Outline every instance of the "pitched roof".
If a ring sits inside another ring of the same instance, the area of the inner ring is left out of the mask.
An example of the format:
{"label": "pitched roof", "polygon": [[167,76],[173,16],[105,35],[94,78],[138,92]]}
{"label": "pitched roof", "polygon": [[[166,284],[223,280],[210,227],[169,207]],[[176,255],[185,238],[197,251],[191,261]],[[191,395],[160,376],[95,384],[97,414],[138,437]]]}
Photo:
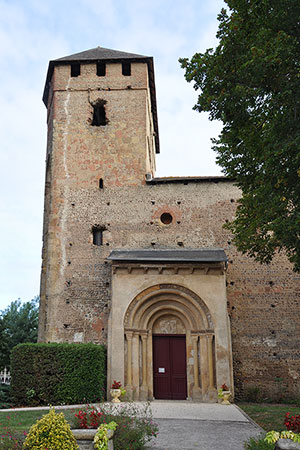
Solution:
{"label": "pitched roof", "polygon": [[152,57],[105,48],[98,46],[98,47],[85,51],[77,53],[50,61],[49,64],[45,86],[43,96],[43,101],[47,108],[50,84],[55,66],[69,64],[73,62],[84,62],[85,64],[94,63],[101,60],[101,61],[113,63],[125,61],[136,62],[142,62],[147,63],[148,67],[149,83],[152,108],[152,112],[155,136],[156,153],[160,153],[159,146],[159,138],[158,127],[157,110],[155,84],[153,59]]}
{"label": "pitched roof", "polygon": [[121,60],[128,59],[132,60],[137,59],[142,59],[144,60],[150,57],[142,55],[137,54],[129,53],[121,51],[109,49],[98,46],[98,47],[85,51],[77,53],[54,60],[55,62],[64,61],[87,61],[110,60],[114,59]]}

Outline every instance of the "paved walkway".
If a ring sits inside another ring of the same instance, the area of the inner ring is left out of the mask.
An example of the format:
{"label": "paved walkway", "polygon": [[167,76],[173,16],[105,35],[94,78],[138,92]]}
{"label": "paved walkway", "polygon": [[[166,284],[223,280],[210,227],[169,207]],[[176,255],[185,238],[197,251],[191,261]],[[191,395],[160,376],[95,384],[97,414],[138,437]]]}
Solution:
{"label": "paved walkway", "polygon": [[[147,449],[152,450],[244,450],[244,442],[251,437],[257,436],[262,432],[261,428],[257,425],[243,412],[235,405],[230,405],[195,403],[188,401],[169,401],[157,400],[150,403],[154,420],[159,426],[159,435]],[[46,410],[50,407],[40,407],[36,408],[20,408],[0,411],[1,412],[7,412],[17,410]],[[69,406],[56,406],[55,410],[71,408]],[[84,405],[72,405],[74,409],[82,407]],[[142,406],[144,403],[136,403]]]}
{"label": "paved walkway", "polygon": [[151,405],[153,416],[159,427],[159,435],[148,448],[152,450],[193,450],[197,449],[202,450],[244,450],[244,442],[251,437],[257,436],[262,432],[261,428],[257,425],[235,405],[193,403],[185,401],[153,401]]}

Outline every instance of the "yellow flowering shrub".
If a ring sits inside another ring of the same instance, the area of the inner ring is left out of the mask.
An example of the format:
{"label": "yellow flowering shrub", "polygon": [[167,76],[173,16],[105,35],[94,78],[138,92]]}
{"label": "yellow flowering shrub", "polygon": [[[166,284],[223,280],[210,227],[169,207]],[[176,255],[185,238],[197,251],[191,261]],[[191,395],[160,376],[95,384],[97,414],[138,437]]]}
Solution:
{"label": "yellow flowering shrub", "polygon": [[26,438],[23,447],[24,450],[75,450],[79,449],[76,440],[71,431],[70,427],[62,413],[56,414],[54,409],[50,409],[49,413],[45,415],[33,425],[32,425]]}

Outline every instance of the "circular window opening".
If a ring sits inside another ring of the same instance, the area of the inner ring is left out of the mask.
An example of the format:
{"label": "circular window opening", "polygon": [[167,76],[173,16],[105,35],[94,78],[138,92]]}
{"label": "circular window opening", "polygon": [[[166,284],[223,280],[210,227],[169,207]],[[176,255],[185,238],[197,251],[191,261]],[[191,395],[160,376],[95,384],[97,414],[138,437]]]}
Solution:
{"label": "circular window opening", "polygon": [[163,224],[167,225],[171,223],[172,223],[173,219],[172,215],[169,213],[163,213],[160,218],[160,219]]}

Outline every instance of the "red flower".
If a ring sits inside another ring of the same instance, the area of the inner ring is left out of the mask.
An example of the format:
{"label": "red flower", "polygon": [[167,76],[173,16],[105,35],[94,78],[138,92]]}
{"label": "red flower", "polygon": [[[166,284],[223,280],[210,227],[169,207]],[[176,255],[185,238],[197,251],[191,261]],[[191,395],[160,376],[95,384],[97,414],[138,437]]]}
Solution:
{"label": "red flower", "polygon": [[117,382],[115,379],[112,384],[111,389],[120,389],[122,385],[120,381]]}
{"label": "red flower", "polygon": [[225,383],[221,385],[221,389],[224,391],[229,391],[229,389],[227,385],[225,384],[227,383]]}

